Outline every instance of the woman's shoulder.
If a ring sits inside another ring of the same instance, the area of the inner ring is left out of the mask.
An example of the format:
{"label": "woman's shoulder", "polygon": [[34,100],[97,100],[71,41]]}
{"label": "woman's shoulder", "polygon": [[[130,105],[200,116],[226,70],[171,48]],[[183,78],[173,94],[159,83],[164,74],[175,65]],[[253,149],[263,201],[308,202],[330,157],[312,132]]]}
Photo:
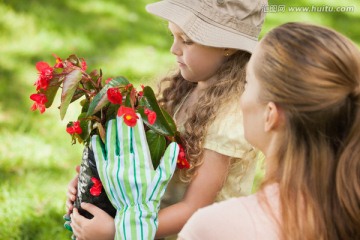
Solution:
{"label": "woman's shoulder", "polygon": [[265,215],[267,215],[267,211],[265,205],[265,199],[273,209],[278,209],[278,201],[279,197],[278,192],[278,184],[272,184],[265,187],[260,191],[254,194],[247,196],[241,197],[231,198],[227,200],[215,203],[209,207],[204,208],[198,212],[205,211],[201,214],[208,215],[214,213],[218,213],[226,218],[230,217],[241,218],[242,220],[246,219],[246,221],[252,220],[256,222]]}
{"label": "woman's shoulder", "polygon": [[[274,222],[270,216],[264,212],[264,207],[260,204],[258,193],[247,197],[234,198],[208,206],[197,211],[188,221],[179,235],[184,239],[263,239],[264,236],[267,239],[278,239]],[[270,188],[265,189],[265,195],[269,197],[270,204],[278,199],[275,186]]]}

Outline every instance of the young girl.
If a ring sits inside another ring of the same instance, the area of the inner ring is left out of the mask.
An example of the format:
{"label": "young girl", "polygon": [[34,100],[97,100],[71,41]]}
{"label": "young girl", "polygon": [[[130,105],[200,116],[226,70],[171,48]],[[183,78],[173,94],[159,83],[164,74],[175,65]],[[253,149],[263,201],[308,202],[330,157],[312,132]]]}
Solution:
{"label": "young girl", "polygon": [[[256,44],[258,35],[264,19],[264,14],[261,10],[263,6],[261,1],[196,1],[173,0],[158,2],[147,6],[148,11],[169,21],[169,29],[173,36],[174,41],[170,51],[175,55],[179,69],[174,75],[164,79],[161,83],[161,95],[159,101],[173,116],[185,141],[186,156],[191,168],[177,171],[169,185],[165,194],[159,214],[159,225],[156,237],[170,236],[178,233],[190,216],[198,209],[219,200],[230,197],[250,194],[255,171],[256,159],[256,154],[254,150],[244,139],[242,126],[238,124],[242,117],[240,113],[239,97],[243,90],[245,75],[245,67]],[[74,214],[72,226],[77,238],[85,239],[96,236],[94,224],[104,216],[96,213],[91,221]],[[75,199],[76,188],[73,181],[69,188],[68,209],[72,208],[70,201]]]}
{"label": "young girl", "polygon": [[194,214],[179,234],[181,239],[295,239],[324,239],[328,240],[347,239],[360,239],[360,51],[351,41],[333,30],[316,26],[297,23],[289,23],[274,29],[264,37],[252,56],[247,68],[247,82],[241,101],[244,118],[245,137],[253,145],[263,151],[266,157],[266,175],[260,191],[252,196],[229,200],[203,209]]}

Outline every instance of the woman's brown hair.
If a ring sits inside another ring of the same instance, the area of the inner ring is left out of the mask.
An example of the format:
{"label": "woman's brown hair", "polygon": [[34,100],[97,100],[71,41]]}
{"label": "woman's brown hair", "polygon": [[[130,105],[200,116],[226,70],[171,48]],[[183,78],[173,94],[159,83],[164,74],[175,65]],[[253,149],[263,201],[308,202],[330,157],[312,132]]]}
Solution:
{"label": "woman's brown hair", "polygon": [[256,78],[260,81],[262,92],[260,100],[266,102],[273,102],[285,112],[286,130],[284,142],[279,150],[276,161],[271,162],[274,171],[267,174],[262,186],[274,181],[279,183],[281,214],[281,218],[279,226],[283,239],[360,239],[360,51],[352,42],[342,35],[332,30],[322,27],[298,23],[288,23],[276,28],[267,34],[260,44],[260,51],[255,60],[258,64],[254,70]]}

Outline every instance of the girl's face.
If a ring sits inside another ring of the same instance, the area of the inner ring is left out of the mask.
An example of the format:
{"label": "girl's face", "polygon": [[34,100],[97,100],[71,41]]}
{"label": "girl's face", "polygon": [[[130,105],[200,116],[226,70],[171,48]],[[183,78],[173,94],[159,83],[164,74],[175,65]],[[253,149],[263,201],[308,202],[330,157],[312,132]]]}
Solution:
{"label": "girl's face", "polygon": [[169,29],[173,36],[174,41],[170,50],[176,57],[182,76],[187,80],[191,82],[210,82],[209,80],[213,78],[215,74],[225,59],[225,50],[222,48],[217,48],[205,46],[192,42],[192,40],[185,35],[185,34],[176,24],[169,22]]}
{"label": "girl's face", "polygon": [[263,150],[266,138],[264,129],[265,119],[265,110],[266,104],[261,103],[259,97],[261,93],[261,89],[259,80],[255,78],[254,71],[254,61],[257,57],[259,47],[258,46],[247,65],[246,72],[246,80],[245,89],[241,97],[241,107],[243,114],[243,118],[244,132],[246,140],[255,147],[261,150]]}

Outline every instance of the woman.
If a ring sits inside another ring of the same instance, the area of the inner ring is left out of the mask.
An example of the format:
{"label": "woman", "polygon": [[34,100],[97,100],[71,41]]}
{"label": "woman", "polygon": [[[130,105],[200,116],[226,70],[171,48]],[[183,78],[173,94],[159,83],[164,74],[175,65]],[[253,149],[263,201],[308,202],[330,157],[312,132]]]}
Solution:
{"label": "woman", "polygon": [[337,32],[322,27],[298,23],[287,23],[273,30],[264,37],[253,54],[247,67],[247,83],[241,101],[244,118],[245,138],[254,146],[260,149],[266,155],[266,175],[259,192],[252,196],[234,199],[204,208],[192,216],[178,236],[183,239],[360,239],[360,51],[351,41]]}

